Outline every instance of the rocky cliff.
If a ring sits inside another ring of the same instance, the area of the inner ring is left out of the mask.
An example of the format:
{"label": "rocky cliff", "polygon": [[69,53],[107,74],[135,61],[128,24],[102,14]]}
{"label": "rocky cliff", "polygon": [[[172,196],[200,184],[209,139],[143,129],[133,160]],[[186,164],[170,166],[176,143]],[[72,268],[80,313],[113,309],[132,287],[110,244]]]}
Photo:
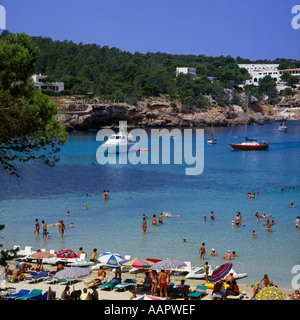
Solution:
{"label": "rocky cliff", "polygon": [[[237,106],[225,107],[220,107],[213,104],[211,109],[205,112],[188,112],[190,113],[175,112],[170,103],[157,100],[159,101],[148,101],[135,106],[124,103],[104,103],[93,101],[75,103],[70,101],[65,104],[64,108],[60,107],[60,111],[57,115],[57,119],[68,131],[77,130],[98,129],[105,126],[113,127],[118,126],[118,123],[121,119],[127,121],[129,127],[202,127],[211,126],[212,122],[216,126],[224,126],[243,125],[245,122],[245,113],[242,108]],[[260,112],[248,111],[248,124],[262,124],[269,119],[273,120],[271,111],[268,115],[260,109]]]}

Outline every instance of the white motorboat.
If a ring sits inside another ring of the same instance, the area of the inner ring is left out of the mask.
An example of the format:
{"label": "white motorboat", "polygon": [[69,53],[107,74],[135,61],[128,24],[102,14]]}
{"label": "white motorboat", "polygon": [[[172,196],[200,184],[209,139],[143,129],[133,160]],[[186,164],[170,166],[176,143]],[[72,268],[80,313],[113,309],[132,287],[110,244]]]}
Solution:
{"label": "white motorboat", "polygon": [[[205,271],[204,267],[196,267],[190,271],[185,277],[187,279],[205,279]],[[210,276],[211,275],[213,271],[210,265],[209,266],[209,271],[208,275]]]}
{"label": "white motorboat", "polygon": [[96,262],[91,261],[87,261],[86,258],[86,254],[82,252],[79,258],[75,258],[75,261],[67,263],[67,266],[74,267],[84,267],[91,266],[96,264]]}
{"label": "white motorboat", "polygon": [[187,265],[185,267],[179,268],[175,268],[170,270],[170,273],[175,275],[179,275],[196,274],[205,270],[204,269],[203,267],[196,267],[192,266],[191,262],[185,261],[183,262]]}
{"label": "white motorboat", "polygon": [[[205,271],[203,267],[203,270],[196,273],[191,273],[187,274],[185,278],[188,279],[205,279]],[[232,274],[235,279],[240,279],[246,277],[247,277],[247,273],[236,273],[232,268],[229,273],[229,274],[233,273]],[[210,277],[214,270],[209,266],[210,267],[208,275],[209,275]],[[221,279],[224,280],[225,280],[226,276]],[[220,266],[218,266],[214,269],[216,269]]]}
{"label": "white motorboat", "polygon": [[133,138],[131,134],[127,134],[124,129],[124,128],[121,127],[119,132],[120,133],[111,135],[107,141],[102,145],[106,147],[107,147],[107,152],[110,153],[126,153],[132,151],[136,151],[135,145],[136,141]]}
{"label": "white motorboat", "polygon": [[[229,273],[229,274],[233,273],[232,274],[235,279],[240,279],[246,277],[247,277],[247,273],[236,273],[232,268]],[[226,277],[225,277],[223,278],[221,279],[224,280],[225,280]]]}
{"label": "white motorboat", "polygon": [[22,251],[19,245],[14,245],[13,250],[18,250],[16,254],[19,257],[23,257],[27,256],[36,252],[37,251],[32,250],[32,247],[30,246],[25,246],[25,249],[23,250]]}
{"label": "white motorboat", "polygon": [[216,144],[217,143],[217,139],[216,138],[212,136],[213,137],[209,137],[207,140],[207,143],[212,144]]}
{"label": "white motorboat", "polygon": [[278,131],[288,132],[286,131],[288,130],[286,125],[283,123],[278,127]]}

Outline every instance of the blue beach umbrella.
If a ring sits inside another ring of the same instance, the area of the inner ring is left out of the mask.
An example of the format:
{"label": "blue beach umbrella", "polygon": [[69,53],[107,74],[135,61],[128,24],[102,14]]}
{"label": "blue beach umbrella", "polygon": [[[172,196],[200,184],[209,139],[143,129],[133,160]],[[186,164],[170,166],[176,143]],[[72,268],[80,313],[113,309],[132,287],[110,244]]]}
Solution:
{"label": "blue beach umbrella", "polygon": [[105,264],[109,266],[116,267],[120,265],[120,262],[125,261],[125,257],[124,259],[121,255],[109,252],[105,252],[103,253],[99,253],[98,256],[98,261],[101,263]]}
{"label": "blue beach umbrella", "polygon": [[228,274],[232,267],[232,263],[226,263],[222,265],[214,270],[210,277],[208,281],[212,283],[214,283],[218,281],[224,277]]}

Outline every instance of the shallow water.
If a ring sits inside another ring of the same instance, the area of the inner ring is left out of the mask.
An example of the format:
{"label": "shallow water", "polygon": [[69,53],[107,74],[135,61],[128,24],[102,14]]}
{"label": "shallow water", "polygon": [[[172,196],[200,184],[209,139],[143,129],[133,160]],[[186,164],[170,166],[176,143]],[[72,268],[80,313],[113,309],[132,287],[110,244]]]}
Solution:
{"label": "shallow water", "polygon": [[[288,133],[277,131],[279,123],[248,127],[248,136],[270,141],[269,151],[233,151],[228,143],[243,140],[244,127],[224,128],[214,128],[218,140],[216,145],[204,144],[204,172],[199,176],[185,176],[186,164],[154,165],[99,165],[96,160],[96,151],[101,143],[96,140],[96,132],[72,133],[69,140],[60,153],[61,161],[53,168],[35,164],[20,167],[21,178],[17,180],[2,172],[0,178],[0,223],[6,226],[0,234],[0,241],[5,249],[17,244],[22,247],[29,245],[35,248],[57,249],[68,248],[77,251],[80,246],[89,254],[95,247],[100,251],[110,251],[142,258],[168,258],[190,261],[195,265],[203,265],[206,260],[214,268],[224,262],[222,257],[229,249],[236,252],[238,256],[233,262],[235,272],[246,272],[249,276],[242,281],[250,283],[260,280],[265,272],[277,285],[290,285],[294,275],[290,272],[293,266],[300,263],[300,229],[295,229],[295,218],[300,215],[299,191],[300,127],[300,122],[288,122]],[[68,228],[62,240],[56,227],[49,227],[50,239],[43,239],[41,234],[33,235],[35,218],[52,224],[62,219]],[[158,215],[162,210],[180,215],[179,218],[164,218],[163,225],[151,226],[152,214]],[[269,233],[263,225],[265,218],[256,223],[253,214],[257,212],[271,214],[275,224]],[[206,256],[205,260],[200,262],[198,252],[201,242],[205,242],[207,252],[214,248],[220,256],[214,257]],[[239,210],[245,220],[239,228],[233,227],[231,223]],[[148,226],[146,234],[141,232],[142,217],[144,213],[148,215]],[[106,201],[101,200],[104,188],[110,191],[111,199]],[[247,192],[261,192],[253,199],[248,199]],[[211,209],[216,214],[216,221],[210,221]],[[205,137],[209,137],[210,129],[205,128]],[[257,235],[255,239],[250,236],[254,229]],[[295,209],[289,206],[292,201],[296,204]],[[283,187],[288,191],[282,191],[274,187]],[[76,227],[69,228],[71,220]],[[86,202],[89,210],[83,210]],[[208,221],[202,221],[205,215]],[[69,209],[70,216],[65,215]]]}

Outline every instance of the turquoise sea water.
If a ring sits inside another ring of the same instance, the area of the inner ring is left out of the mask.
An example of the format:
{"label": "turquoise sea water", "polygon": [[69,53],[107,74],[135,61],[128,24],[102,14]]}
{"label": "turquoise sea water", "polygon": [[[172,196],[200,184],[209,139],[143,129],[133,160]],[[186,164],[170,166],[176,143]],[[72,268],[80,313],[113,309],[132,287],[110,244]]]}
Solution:
{"label": "turquoise sea water", "polygon": [[[99,165],[96,160],[96,152],[101,143],[96,141],[96,132],[72,133],[69,140],[60,153],[61,161],[53,168],[35,164],[20,167],[21,176],[18,180],[2,172],[0,176],[0,223],[6,226],[0,234],[0,242],[5,249],[17,244],[23,249],[27,244],[35,248],[57,249],[68,248],[77,251],[80,246],[89,254],[95,247],[100,251],[110,251],[142,258],[168,258],[190,261],[195,265],[203,265],[206,260],[213,268],[225,262],[222,257],[229,249],[236,252],[238,256],[233,262],[235,272],[246,272],[249,277],[239,282],[250,283],[259,282],[265,273],[278,285],[290,285],[294,276],[291,272],[292,267],[300,263],[300,229],[295,228],[296,217],[300,215],[300,122],[288,122],[288,133],[277,131],[279,123],[248,127],[248,136],[270,141],[269,151],[233,151],[228,143],[243,140],[244,127],[224,128],[214,128],[218,140],[216,145],[204,144],[204,172],[197,176],[185,176],[186,164],[176,165]],[[35,218],[51,223],[63,220],[67,227],[64,239],[60,238],[57,228],[49,227],[50,239],[43,239],[42,235],[33,234]],[[151,226],[152,214],[158,215],[162,210],[180,215],[180,218],[164,218],[163,225]],[[257,212],[271,214],[275,222],[271,232],[267,232],[262,218],[258,223],[253,216]],[[200,262],[198,252],[201,242],[205,242],[207,252],[214,248],[220,256],[214,257],[206,256],[204,262]],[[239,228],[233,227],[231,223],[239,210],[245,219]],[[141,232],[142,217],[144,213],[148,215],[148,226],[146,234]],[[108,188],[112,199],[102,201],[102,194]],[[261,192],[253,199],[248,199],[247,192]],[[216,214],[216,221],[210,221],[211,209]],[[205,128],[205,137],[209,137],[210,129]],[[257,235],[255,239],[251,237],[253,229]],[[275,187],[286,187],[286,192]],[[76,227],[69,228],[71,220]],[[291,202],[295,202],[295,208],[290,207]],[[86,203],[89,210],[83,209]],[[205,215],[208,221],[202,221]],[[70,210],[70,216],[65,215]]]}

